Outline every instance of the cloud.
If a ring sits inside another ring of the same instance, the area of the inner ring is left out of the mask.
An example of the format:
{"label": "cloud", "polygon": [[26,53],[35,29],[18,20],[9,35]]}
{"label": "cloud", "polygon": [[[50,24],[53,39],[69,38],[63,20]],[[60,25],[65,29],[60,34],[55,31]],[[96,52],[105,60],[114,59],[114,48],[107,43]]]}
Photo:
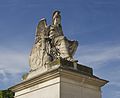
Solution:
{"label": "cloud", "polygon": [[112,71],[107,72],[110,74],[107,74],[107,76],[110,80],[110,81],[109,85],[114,85],[112,86],[119,87],[120,89],[120,79],[118,75],[120,74],[120,69],[119,71],[120,67],[120,66],[117,66],[115,64],[113,69],[112,67]]}
{"label": "cloud", "polygon": [[17,83],[19,82],[17,81],[21,81],[21,75],[29,71],[29,67],[28,60],[29,53],[26,52],[28,51],[24,51],[22,52],[18,50],[7,48],[1,48],[0,46],[0,83],[3,85],[0,85],[0,88],[4,88],[2,89],[8,88],[8,87]]}
{"label": "cloud", "polygon": [[78,49],[75,57],[79,60],[79,62],[87,65],[91,65],[93,67],[97,68],[107,65],[104,63],[110,62],[108,61],[112,62],[110,61],[120,60],[120,45],[107,45],[107,42],[106,44],[102,44],[88,45],[82,46],[82,45],[78,47]]}
{"label": "cloud", "polygon": [[112,92],[108,95],[110,96],[114,96],[115,98],[119,98],[120,96],[119,97],[120,91],[120,79],[119,77],[120,73],[120,69],[119,71],[120,67],[119,65],[120,61],[120,44],[106,43],[102,43],[98,44],[99,43],[92,45],[80,45],[78,48],[77,52],[75,56],[79,61],[79,63],[81,63],[87,66],[89,66],[93,68],[95,70],[93,70],[95,75],[103,78],[104,79],[111,81],[109,82],[107,87],[105,86],[107,89],[108,90],[103,89],[105,93],[106,92],[107,93],[108,92]]}
{"label": "cloud", "polygon": [[13,85],[17,84],[21,81],[22,77],[21,77],[23,73],[21,74],[16,73],[16,74],[11,73],[7,73],[4,69],[0,69],[0,91],[2,89],[6,89],[12,86]]}
{"label": "cloud", "polygon": [[0,70],[4,70],[4,72],[11,73],[20,73],[26,71],[28,67],[28,54],[15,50],[4,49],[0,48],[1,52],[0,50]]}
{"label": "cloud", "polygon": [[[75,56],[79,61],[79,63],[85,64],[85,65],[93,67],[98,69],[104,66],[106,66],[106,63],[109,62],[117,60],[120,60],[120,45],[116,45],[110,44],[111,45],[101,44],[96,44],[92,45],[80,45],[78,48],[77,52]],[[13,50],[4,48],[0,48],[1,52],[0,50],[0,70],[3,70],[3,72],[11,73],[15,74],[17,73],[21,73],[29,70],[29,66],[28,61],[29,53],[25,52],[21,52],[17,50]]]}
{"label": "cloud", "polygon": [[[75,56],[79,61],[79,63],[81,63],[87,66],[89,66],[93,68],[95,68],[95,71],[96,69],[98,73],[102,74],[104,78],[109,80],[110,81],[109,85],[120,87],[119,83],[120,81],[119,77],[118,79],[118,74],[120,74],[120,71],[118,70],[120,67],[118,66],[117,65],[114,69],[111,67],[107,67],[109,68],[104,70],[107,70],[106,73],[99,69],[103,69],[101,68],[109,65],[105,63],[109,63],[107,62],[111,63],[113,61],[119,61],[120,59],[120,45],[113,44],[109,44],[103,43],[103,44],[85,45],[80,45],[78,48],[77,52]],[[14,50],[7,48],[0,48],[0,81],[1,83],[6,85],[7,88],[9,83],[11,85],[18,83],[19,80],[20,82],[21,76],[22,74],[29,71],[29,67],[28,62],[29,53],[26,51],[22,52],[18,50]],[[8,82],[10,81],[14,81],[12,83]],[[109,69],[111,70],[108,70]],[[114,71],[111,71],[112,70]]]}
{"label": "cloud", "polygon": [[2,78],[0,80],[2,82],[4,82],[8,81],[7,75],[5,74],[4,70],[1,70],[0,68],[0,75]]}

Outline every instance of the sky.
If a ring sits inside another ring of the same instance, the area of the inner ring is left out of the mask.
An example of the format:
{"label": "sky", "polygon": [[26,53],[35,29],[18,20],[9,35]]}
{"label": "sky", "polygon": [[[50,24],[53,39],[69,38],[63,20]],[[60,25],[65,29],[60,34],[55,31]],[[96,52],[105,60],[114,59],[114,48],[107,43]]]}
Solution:
{"label": "sky", "polygon": [[22,81],[21,78],[23,74],[29,72],[29,55],[33,46],[35,38],[35,33],[36,27],[38,23],[41,18],[46,18],[48,25],[51,24],[51,20],[53,11],[57,10],[61,10],[62,21],[62,25],[64,34],[68,39],[75,40],[79,41],[79,46],[74,57],[82,64],[93,68],[95,75],[101,78],[109,81],[109,83],[102,87],[102,98],[120,98],[120,60],[120,0],[0,0],[0,89],[6,89]]}

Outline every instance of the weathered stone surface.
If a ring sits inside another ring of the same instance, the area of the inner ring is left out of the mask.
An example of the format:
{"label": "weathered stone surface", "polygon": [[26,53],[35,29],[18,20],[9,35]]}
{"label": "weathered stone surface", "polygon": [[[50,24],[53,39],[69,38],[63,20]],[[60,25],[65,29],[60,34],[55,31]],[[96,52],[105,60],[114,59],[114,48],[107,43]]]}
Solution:
{"label": "weathered stone surface", "polygon": [[24,75],[23,76],[24,81],[8,89],[10,90],[14,92],[15,92],[15,94],[14,98],[101,98],[101,87],[105,85],[108,81],[99,78],[94,75],[93,76],[93,72],[92,68],[77,63],[77,61],[73,59],[73,56],[76,50],[78,45],[78,41],[71,41],[66,38],[63,33],[61,23],[61,19],[60,12],[56,10],[53,14],[52,19],[52,24],[48,27],[46,21],[47,20],[43,19],[38,23],[38,25],[36,29],[36,34],[35,43],[33,47],[29,58],[30,68],[31,68],[30,72]]}
{"label": "weathered stone surface", "polygon": [[38,24],[37,29],[36,27],[36,32],[35,43],[32,49],[29,59],[29,63],[31,70],[32,71],[40,69],[44,70],[45,68],[45,70],[49,67],[49,63],[56,60],[56,59],[60,58],[60,57],[65,59],[69,61],[74,61],[73,56],[77,48],[78,44],[78,42],[76,41],[72,41],[67,39],[64,35],[62,29],[61,22],[61,18],[60,11],[56,11],[53,13],[52,20],[52,24],[48,26],[46,22],[46,19],[42,19]]}
{"label": "weathered stone surface", "polygon": [[98,78],[92,75],[91,76],[82,74],[78,72],[73,70],[72,68],[71,70],[64,68],[66,67],[58,67],[60,68],[51,69],[51,70],[44,73],[31,78],[16,85],[10,88],[8,88],[14,92],[15,92],[15,98],[101,98],[101,87],[105,85],[108,81]]}

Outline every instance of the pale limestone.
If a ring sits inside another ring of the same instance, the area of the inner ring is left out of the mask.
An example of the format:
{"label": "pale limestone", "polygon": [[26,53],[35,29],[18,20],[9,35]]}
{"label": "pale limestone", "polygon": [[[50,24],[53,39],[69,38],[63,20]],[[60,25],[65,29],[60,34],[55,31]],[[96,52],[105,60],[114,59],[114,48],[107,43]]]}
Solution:
{"label": "pale limestone", "polygon": [[[56,11],[53,13],[52,20],[52,24],[48,26],[45,18],[40,20],[40,21],[37,26],[36,31],[35,42],[33,46],[32,50],[29,57],[30,72],[40,69],[44,70],[48,69],[49,65],[49,63],[61,57],[62,58],[66,59],[70,61],[76,61],[73,59],[73,55],[74,55],[76,50],[78,46],[78,42],[77,41],[73,41],[69,40],[64,36],[61,24],[61,18],[60,11]],[[42,73],[41,70],[40,73]]]}
{"label": "pale limestone", "polygon": [[60,80],[60,78],[59,77],[54,79],[53,79],[40,84],[38,84],[29,88],[23,90],[15,93],[15,97],[18,98],[59,98],[59,94],[60,90],[59,92],[60,88],[59,90],[60,86],[60,82],[59,84]]}
{"label": "pale limestone", "polygon": [[63,33],[61,23],[61,16],[59,11],[55,11],[53,14],[52,19],[52,25],[48,26],[45,19],[43,19],[39,22],[37,27],[36,30],[36,34],[35,43],[33,47],[30,55],[29,58],[30,69],[31,69],[29,73],[25,74],[22,82],[8,89],[16,93],[14,98],[101,98],[101,87],[105,85],[108,81],[99,78],[94,75],[93,76],[93,72],[92,68],[77,63],[77,61],[73,59],[73,56],[76,50],[78,45],[77,41],[71,41],[66,38]]}
{"label": "pale limestone", "polygon": [[11,88],[10,89],[15,92],[15,98],[101,98],[101,87],[105,85],[108,82],[105,80],[101,79],[80,74],[76,72],[74,72],[67,70],[59,68],[52,70],[51,71],[30,79],[31,80],[27,80]]}

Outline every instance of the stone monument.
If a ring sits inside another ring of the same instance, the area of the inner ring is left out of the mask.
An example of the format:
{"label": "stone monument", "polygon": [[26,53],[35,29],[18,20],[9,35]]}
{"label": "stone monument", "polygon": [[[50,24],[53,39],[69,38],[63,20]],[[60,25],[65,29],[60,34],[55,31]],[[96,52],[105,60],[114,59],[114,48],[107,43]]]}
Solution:
{"label": "stone monument", "polygon": [[9,89],[14,92],[15,92],[15,98],[101,98],[101,87],[105,85],[108,81],[99,78],[94,75],[93,76],[93,72],[92,68],[83,65],[78,63],[73,57],[78,46],[78,42],[73,40],[73,41],[70,40],[65,37],[62,28],[60,11],[55,11],[52,16],[52,23],[51,25],[47,25],[46,19],[41,19],[36,28],[35,42],[29,57],[29,61],[30,69],[29,73],[25,74],[23,77],[23,81],[20,83],[10,88]]}

